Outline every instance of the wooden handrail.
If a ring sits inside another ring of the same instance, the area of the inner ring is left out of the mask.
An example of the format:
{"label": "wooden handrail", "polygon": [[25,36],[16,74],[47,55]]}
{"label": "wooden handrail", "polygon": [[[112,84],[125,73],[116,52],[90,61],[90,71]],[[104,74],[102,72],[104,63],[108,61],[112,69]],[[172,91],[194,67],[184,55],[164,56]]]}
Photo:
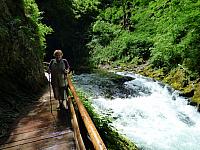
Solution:
{"label": "wooden handrail", "polygon": [[89,115],[87,111],[80,100],[73,85],[69,76],[68,75],[67,79],[69,86],[69,88],[72,94],[73,95],[79,110],[81,116],[87,130],[93,144],[95,150],[105,150],[107,149],[100,136],[98,132]]}
{"label": "wooden handrail", "polygon": [[68,102],[71,114],[72,121],[72,125],[74,130],[76,141],[75,139],[76,143],[76,144],[78,148],[78,149],[82,150],[86,150],[85,145],[84,145],[82,137],[80,131],[78,124],[78,123],[76,115],[73,104],[72,103],[71,97],[69,95],[68,98]]}

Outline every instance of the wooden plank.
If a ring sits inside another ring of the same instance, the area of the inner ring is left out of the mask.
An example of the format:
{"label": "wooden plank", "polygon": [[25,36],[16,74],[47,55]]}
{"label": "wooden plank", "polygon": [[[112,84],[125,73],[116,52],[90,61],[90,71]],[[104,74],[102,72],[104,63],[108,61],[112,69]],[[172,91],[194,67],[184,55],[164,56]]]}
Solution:
{"label": "wooden plank", "polygon": [[[39,137],[37,137],[30,139],[14,142],[15,143],[5,145],[2,147],[0,148],[3,150],[14,150],[18,149],[27,150],[46,149],[54,147],[56,147],[60,150],[59,144],[60,145],[68,145],[68,147],[76,148],[75,147],[74,139],[73,137],[73,133],[71,132],[67,133],[66,133],[53,136],[49,136],[43,137],[45,136]],[[63,149],[62,147],[61,149]]]}
{"label": "wooden plank", "polygon": [[[49,135],[54,135],[58,132],[62,132],[63,128],[63,126],[59,126],[61,127],[55,127],[57,128],[51,127],[43,128],[35,130],[30,131],[28,132],[24,132],[20,134],[15,134],[11,135],[5,143],[6,144],[15,142],[29,139],[36,137],[43,136],[45,135],[45,133]],[[66,128],[65,131],[67,131],[72,132],[71,128]]]}
{"label": "wooden plank", "polygon": [[37,150],[44,149],[49,150],[53,149],[64,150],[71,150],[76,149],[74,135],[71,125],[69,111],[65,109],[59,110],[56,109],[57,105],[58,102],[56,100],[52,100],[52,105],[53,111],[51,114],[50,110],[50,106],[49,101],[47,101],[49,94],[49,92],[47,92],[39,99],[39,103],[38,103],[31,108],[30,107],[30,112],[16,121],[16,125],[12,128],[12,132],[11,133],[5,142],[1,145],[0,144],[0,149],[5,150]]}
{"label": "wooden plank", "polygon": [[39,145],[43,145],[47,146],[47,145],[52,143],[52,140],[54,144],[59,141],[63,141],[63,140],[67,142],[67,140],[71,138],[73,139],[73,132],[70,130],[65,130],[67,131],[58,132],[48,133],[44,133],[42,136],[41,134],[37,135],[38,134],[26,137],[23,138],[22,136],[18,139],[20,140],[15,141],[13,140],[12,142],[5,144],[1,146],[1,149],[5,149],[14,147],[18,146],[22,145],[21,146],[25,145],[25,146],[27,145],[32,146],[30,145],[34,146],[37,142],[37,146]]}

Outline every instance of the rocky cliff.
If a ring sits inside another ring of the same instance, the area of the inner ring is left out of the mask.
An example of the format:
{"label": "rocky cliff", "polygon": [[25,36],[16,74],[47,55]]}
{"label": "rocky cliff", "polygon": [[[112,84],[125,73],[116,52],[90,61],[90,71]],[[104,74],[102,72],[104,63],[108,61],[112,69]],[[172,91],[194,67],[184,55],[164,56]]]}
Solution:
{"label": "rocky cliff", "polygon": [[40,22],[40,13],[34,0],[0,0],[0,59],[1,57],[0,66],[0,138],[6,135],[8,131],[9,126],[24,109],[24,106],[28,106],[34,98],[31,97],[34,95],[36,95],[43,89],[47,82],[44,75],[43,66],[42,62],[45,45],[45,36],[51,29],[41,23]]}

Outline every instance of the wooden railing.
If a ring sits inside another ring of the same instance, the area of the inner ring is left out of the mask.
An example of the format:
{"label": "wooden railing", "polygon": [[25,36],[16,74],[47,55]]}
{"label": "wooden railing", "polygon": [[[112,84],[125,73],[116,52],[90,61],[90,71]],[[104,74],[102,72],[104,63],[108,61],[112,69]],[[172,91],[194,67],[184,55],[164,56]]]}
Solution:
{"label": "wooden railing", "polygon": [[70,96],[68,96],[68,107],[70,108],[71,116],[72,120],[71,118],[72,121],[71,121],[73,129],[74,129],[75,140],[77,148],[81,150],[86,150],[81,134],[79,127],[78,122],[76,115],[76,113],[73,105],[72,100]]}
{"label": "wooden railing", "polygon": [[[74,86],[71,80],[69,75],[67,76],[67,80],[69,87],[69,89],[73,97],[68,96],[68,106],[70,110],[70,114],[72,119],[72,126],[74,130],[75,138],[77,147],[81,150],[86,150],[83,138],[82,137],[81,133],[78,119],[82,119],[89,135],[91,141],[95,150],[106,150],[106,147],[97,130],[88,113],[84,106],[80,100],[79,96],[77,94]],[[78,118],[75,111],[74,107],[76,107],[79,109],[77,110],[81,117]],[[49,63],[45,62],[44,61],[44,66],[45,70],[47,70]],[[72,98],[74,98],[75,103],[73,103]]]}
{"label": "wooden railing", "polygon": [[[84,123],[90,137],[91,141],[93,144],[95,150],[106,150],[106,147],[99,134],[88,113],[84,106],[80,100],[73,85],[69,76],[68,75],[67,79],[69,86],[69,88],[73,96],[77,106],[78,106],[78,110],[80,113],[82,119]],[[79,132],[78,130],[77,133]],[[71,100],[70,101],[71,103]],[[71,104],[70,105],[71,107]]]}

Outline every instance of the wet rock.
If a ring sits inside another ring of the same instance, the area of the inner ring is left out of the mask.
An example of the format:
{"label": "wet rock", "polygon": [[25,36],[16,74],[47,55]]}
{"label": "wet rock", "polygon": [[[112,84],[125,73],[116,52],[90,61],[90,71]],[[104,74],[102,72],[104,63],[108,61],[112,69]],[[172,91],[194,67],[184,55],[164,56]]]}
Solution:
{"label": "wet rock", "polygon": [[197,111],[200,112],[200,106],[199,104]]}
{"label": "wet rock", "polygon": [[195,125],[195,123],[190,117],[185,114],[181,112],[179,112],[178,115],[177,115],[180,120],[181,121],[186,124],[186,125],[191,126]]}
{"label": "wet rock", "polygon": [[134,80],[134,78],[126,76],[119,76],[116,78],[112,78],[112,81],[115,83],[119,84],[123,84],[125,82],[129,81]]}
{"label": "wet rock", "polygon": [[174,96],[172,96],[172,100],[176,100],[176,97]]}
{"label": "wet rock", "polygon": [[168,92],[172,94],[174,91],[174,89],[169,86],[166,86],[166,87],[168,91]]}
{"label": "wet rock", "polygon": [[197,106],[197,102],[195,102],[190,101],[189,100],[188,105],[194,106]]}
{"label": "wet rock", "polygon": [[163,88],[166,86],[164,83],[160,82],[157,83]]}
{"label": "wet rock", "polygon": [[188,97],[193,97],[194,95],[194,91],[196,90],[192,89],[191,91],[184,93],[179,93],[179,96]]}

